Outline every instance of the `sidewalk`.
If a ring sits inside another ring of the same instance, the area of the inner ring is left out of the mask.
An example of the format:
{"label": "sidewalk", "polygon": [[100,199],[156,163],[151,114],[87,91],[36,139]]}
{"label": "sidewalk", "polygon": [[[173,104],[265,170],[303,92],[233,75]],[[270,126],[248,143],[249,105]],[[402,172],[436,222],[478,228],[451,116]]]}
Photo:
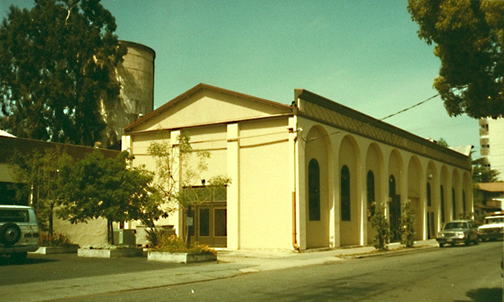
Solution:
{"label": "sidewalk", "polygon": [[[0,286],[3,301],[45,301],[127,290],[152,288],[205,281],[236,276],[241,274],[305,266],[340,261],[350,258],[366,257],[385,254],[375,252],[374,247],[355,247],[353,248],[345,248],[309,251],[304,252],[241,250],[236,251],[222,250],[218,251],[218,263],[206,263],[153,271],[129,273],[111,276],[99,276],[22,284],[16,285]],[[388,253],[409,252],[438,246],[435,240],[417,241],[414,248],[404,249],[398,244],[390,244]]]}
{"label": "sidewalk", "polygon": [[[224,263],[237,263],[248,266],[239,270],[245,273],[252,272],[256,272],[297,267],[340,261],[345,259],[375,256],[383,255],[383,252],[378,252],[373,246],[368,246],[362,247],[358,247],[308,250],[300,253],[293,251],[277,251],[255,250],[226,250],[218,251],[218,261]],[[415,241],[415,248],[405,248],[398,243],[389,244],[389,251],[385,253],[400,252],[411,252],[426,248],[439,247],[435,239],[423,241]]]}

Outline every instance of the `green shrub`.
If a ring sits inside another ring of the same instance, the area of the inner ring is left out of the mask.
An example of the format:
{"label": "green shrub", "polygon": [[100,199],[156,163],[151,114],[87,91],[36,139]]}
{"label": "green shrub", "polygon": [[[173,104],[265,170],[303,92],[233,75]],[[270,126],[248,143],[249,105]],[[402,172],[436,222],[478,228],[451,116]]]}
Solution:
{"label": "green shrub", "polygon": [[39,238],[39,245],[42,246],[70,246],[75,245],[70,241],[68,237],[60,233],[58,233],[53,236],[52,236],[45,234],[41,234]]}
{"label": "green shrub", "polygon": [[209,253],[216,254],[216,251],[208,246],[199,244],[196,242],[192,243],[190,247],[188,248],[183,240],[175,235],[168,236],[168,232],[158,232],[156,236],[157,243],[154,247],[154,249],[161,252],[178,253]]}
{"label": "green shrub", "polygon": [[384,251],[388,250],[388,244],[390,241],[390,227],[389,223],[386,218],[384,205],[380,203],[375,203],[373,202],[372,206],[374,210],[370,220],[371,224],[373,228],[377,233],[373,241],[373,246],[380,251]]}
{"label": "green shrub", "polygon": [[401,224],[400,226],[401,244],[403,244],[407,247],[414,247],[414,237],[415,233],[414,226],[415,218],[413,210],[412,212],[410,201],[408,201],[405,206],[401,214]]}

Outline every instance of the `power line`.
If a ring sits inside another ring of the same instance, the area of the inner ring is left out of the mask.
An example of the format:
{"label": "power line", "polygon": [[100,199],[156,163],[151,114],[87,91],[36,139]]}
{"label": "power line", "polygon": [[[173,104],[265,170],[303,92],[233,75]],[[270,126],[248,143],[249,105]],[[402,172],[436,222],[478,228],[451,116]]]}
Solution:
{"label": "power line", "polygon": [[387,116],[379,120],[381,120],[382,121],[389,118],[399,114],[405,112],[418,106],[440,95],[438,94],[435,95],[429,98],[414,105]]}
{"label": "power line", "polygon": [[[412,109],[427,102],[432,99],[440,95],[438,94],[435,95],[414,105],[399,111],[395,113],[389,115],[379,120],[381,121],[402,113]],[[338,130],[338,131],[327,134],[320,137],[314,137],[308,140],[307,138],[303,138],[303,140],[307,142],[322,138],[328,136],[335,135],[341,133],[341,130]],[[370,125],[364,125],[360,127],[368,126]]]}

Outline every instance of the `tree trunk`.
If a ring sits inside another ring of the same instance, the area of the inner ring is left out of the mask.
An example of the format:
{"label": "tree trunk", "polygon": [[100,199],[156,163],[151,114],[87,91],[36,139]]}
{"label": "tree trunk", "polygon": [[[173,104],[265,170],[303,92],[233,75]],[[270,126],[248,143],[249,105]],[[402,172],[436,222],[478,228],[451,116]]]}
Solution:
{"label": "tree trunk", "polygon": [[54,209],[54,205],[52,202],[50,205],[49,222],[49,235],[51,238],[55,238],[53,237],[54,235],[53,219]]}
{"label": "tree trunk", "polygon": [[108,243],[112,245],[116,244],[114,242],[113,225],[113,221],[109,218],[107,218],[107,227]]}

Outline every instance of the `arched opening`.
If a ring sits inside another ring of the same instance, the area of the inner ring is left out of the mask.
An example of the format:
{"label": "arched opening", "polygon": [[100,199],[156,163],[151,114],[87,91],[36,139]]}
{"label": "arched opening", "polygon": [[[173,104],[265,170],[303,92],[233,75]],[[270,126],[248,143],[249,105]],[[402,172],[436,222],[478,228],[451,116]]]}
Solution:
{"label": "arched opening", "polygon": [[389,181],[389,198],[390,204],[389,211],[390,219],[391,241],[394,242],[400,241],[400,232],[399,227],[400,229],[401,210],[400,195],[396,194],[396,181],[394,176],[390,174]]}
{"label": "arched opening", "polygon": [[327,134],[323,128],[318,126],[313,126],[309,131],[306,139],[305,158],[305,183],[304,206],[299,208],[303,215],[304,225],[300,226],[300,240],[305,240],[306,248],[329,247],[329,216],[332,187],[329,181],[330,160],[328,156],[330,147]]}

